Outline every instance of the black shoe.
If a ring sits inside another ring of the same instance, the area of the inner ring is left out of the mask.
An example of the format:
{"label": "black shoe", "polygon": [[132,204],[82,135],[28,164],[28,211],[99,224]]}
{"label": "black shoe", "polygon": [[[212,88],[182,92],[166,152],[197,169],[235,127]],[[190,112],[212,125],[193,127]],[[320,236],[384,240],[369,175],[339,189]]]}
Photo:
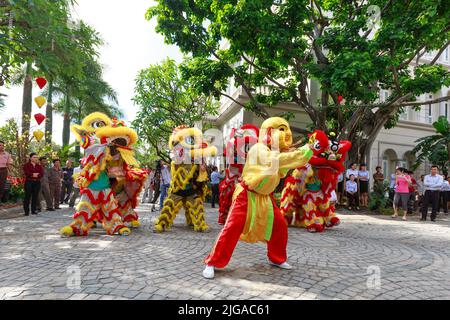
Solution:
{"label": "black shoe", "polygon": [[29,216],[29,213],[26,213],[23,215],[28,216]]}
{"label": "black shoe", "polygon": [[432,222],[436,222],[436,219],[431,219]]}
{"label": "black shoe", "polygon": [[55,211],[55,209],[51,208],[47,208],[46,211]]}
{"label": "black shoe", "polygon": [[39,213],[35,212],[30,213],[33,215],[37,215]]}
{"label": "black shoe", "polygon": [[426,221],[426,218],[421,218],[420,221]]}

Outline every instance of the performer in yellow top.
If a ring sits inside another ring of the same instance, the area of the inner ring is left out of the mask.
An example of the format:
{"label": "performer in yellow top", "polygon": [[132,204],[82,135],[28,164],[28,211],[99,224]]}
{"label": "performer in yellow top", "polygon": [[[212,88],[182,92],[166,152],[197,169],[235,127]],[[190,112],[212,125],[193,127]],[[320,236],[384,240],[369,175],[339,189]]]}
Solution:
{"label": "performer in yellow top", "polygon": [[225,226],[219,234],[212,251],[205,260],[206,266],[203,272],[204,278],[214,278],[214,267],[223,268],[228,264],[238,240],[252,243],[260,241],[267,242],[269,263],[284,269],[291,269],[290,265],[286,262],[287,258],[286,248],[288,235],[286,223],[274,201],[272,194],[279,183],[281,178],[285,177],[289,170],[305,165],[313,154],[308,144],[293,151],[289,150],[292,143],[292,133],[288,123],[284,118],[273,117],[264,121],[260,129],[259,142],[250,149],[243,172],[241,185],[237,185],[233,197],[233,202]]}

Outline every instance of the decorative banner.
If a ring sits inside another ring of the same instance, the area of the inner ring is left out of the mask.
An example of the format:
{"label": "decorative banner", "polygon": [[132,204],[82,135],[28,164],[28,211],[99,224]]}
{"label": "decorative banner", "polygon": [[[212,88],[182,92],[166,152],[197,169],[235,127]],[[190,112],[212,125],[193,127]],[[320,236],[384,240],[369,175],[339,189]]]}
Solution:
{"label": "decorative banner", "polygon": [[38,85],[40,89],[43,89],[47,83],[46,79],[41,77],[37,77],[39,78],[35,78],[37,79],[35,80]]}
{"label": "decorative banner", "polygon": [[34,99],[35,102],[38,106],[40,108],[46,103],[46,99],[42,96],[39,96]]}
{"label": "decorative banner", "polygon": [[41,131],[41,130],[37,130],[33,132],[33,134],[37,141],[40,141],[44,136],[44,132]]}
{"label": "decorative banner", "polygon": [[36,121],[38,124],[39,126],[46,118],[43,114],[39,113],[37,114],[35,114],[34,117]]}

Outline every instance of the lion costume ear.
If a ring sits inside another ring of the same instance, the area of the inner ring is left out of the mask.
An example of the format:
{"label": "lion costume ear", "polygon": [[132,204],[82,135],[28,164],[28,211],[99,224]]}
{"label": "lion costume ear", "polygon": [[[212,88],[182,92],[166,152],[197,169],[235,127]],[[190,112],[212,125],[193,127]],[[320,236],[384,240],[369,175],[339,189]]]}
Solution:
{"label": "lion costume ear", "polygon": [[266,130],[265,135],[262,140],[263,143],[267,145],[271,145],[272,141],[272,132],[273,128],[272,127],[268,127]]}

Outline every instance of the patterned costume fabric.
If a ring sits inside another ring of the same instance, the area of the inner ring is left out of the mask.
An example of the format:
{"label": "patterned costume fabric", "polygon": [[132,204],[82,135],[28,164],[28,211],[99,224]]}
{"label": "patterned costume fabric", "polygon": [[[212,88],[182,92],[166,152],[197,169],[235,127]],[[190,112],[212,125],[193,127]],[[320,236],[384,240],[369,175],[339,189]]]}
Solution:
{"label": "patterned costume fabric", "polygon": [[[96,221],[101,222],[108,235],[118,234],[127,235],[131,232],[124,222],[128,223],[133,227],[137,227],[139,223],[137,214],[132,210],[136,205],[138,195],[146,178],[146,172],[135,167],[138,165],[131,148],[137,141],[137,135],[134,130],[126,127],[123,122],[116,119],[111,119],[102,113],[93,113],[84,119],[81,126],[75,125],[71,128],[81,145],[86,148],[84,157],[82,161],[83,168],[80,174],[75,178],[80,188],[81,199],[76,209],[72,223],[60,230],[62,236],[86,236]],[[117,195],[121,201],[117,201]]]}
{"label": "patterned costume fabric", "polygon": [[313,144],[313,150],[314,154],[309,163],[294,170],[291,176],[287,178],[282,192],[280,209],[288,224],[298,227],[304,227],[311,232],[320,232],[324,231],[325,227],[332,227],[337,225],[341,222],[335,213],[335,207],[331,203],[331,194],[336,188],[338,175],[345,170],[343,163],[347,153],[351,146],[351,142],[347,141],[338,141],[335,139],[336,135],[333,131],[327,136],[324,131],[317,130],[310,135],[310,139]]}
{"label": "patterned costume fabric", "polygon": [[292,143],[292,133],[286,120],[274,116],[264,121],[260,129],[259,142],[252,147],[248,153],[242,176],[242,182],[236,186],[230,211],[224,227],[219,234],[211,252],[204,262],[209,266],[223,268],[228,264],[238,240],[252,243],[260,241],[267,243],[269,260],[277,264],[284,263],[287,259],[286,249],[288,236],[286,223],[274,201],[272,194],[279,183],[281,178],[285,176],[289,170],[306,164],[313,154],[308,145],[293,151],[288,150]]}
{"label": "patterned costume fabric", "polygon": [[172,153],[171,172],[171,184],[160,214],[155,223],[154,228],[155,232],[161,232],[168,231],[173,224],[173,222],[182,206],[185,211],[186,222],[188,226],[193,226],[194,231],[205,231],[209,228],[206,223],[204,213],[204,203],[208,188],[207,184],[208,178],[205,161],[207,157],[214,157],[217,153],[217,149],[213,146],[209,146],[203,139],[202,133],[197,129],[184,126],[180,126],[174,129],[169,141],[169,147]]}
{"label": "patterned costume fabric", "polygon": [[225,177],[221,182],[219,186],[219,215],[218,224],[224,224],[226,220],[232,202],[232,198],[236,185],[240,183],[243,169],[246,160],[247,154],[251,147],[258,142],[259,130],[256,126],[250,125],[244,125],[237,129],[233,128],[226,146],[225,152],[227,167],[225,171]]}

